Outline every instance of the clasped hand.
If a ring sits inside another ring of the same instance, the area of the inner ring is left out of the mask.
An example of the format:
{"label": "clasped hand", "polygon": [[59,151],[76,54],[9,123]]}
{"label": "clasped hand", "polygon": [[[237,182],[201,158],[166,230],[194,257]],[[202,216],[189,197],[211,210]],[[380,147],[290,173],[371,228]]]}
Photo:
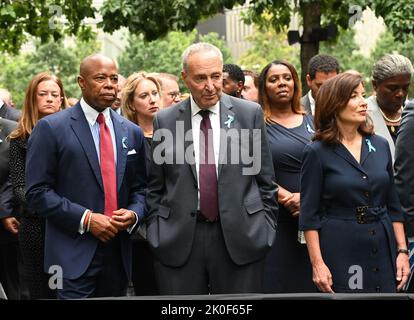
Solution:
{"label": "clasped hand", "polygon": [[110,217],[103,214],[96,213],[92,213],[90,219],[92,219],[90,225],[90,232],[102,242],[107,242],[114,237],[120,231],[125,230],[136,222],[136,216],[134,212],[130,210],[124,209],[120,209],[112,212],[114,216]]}

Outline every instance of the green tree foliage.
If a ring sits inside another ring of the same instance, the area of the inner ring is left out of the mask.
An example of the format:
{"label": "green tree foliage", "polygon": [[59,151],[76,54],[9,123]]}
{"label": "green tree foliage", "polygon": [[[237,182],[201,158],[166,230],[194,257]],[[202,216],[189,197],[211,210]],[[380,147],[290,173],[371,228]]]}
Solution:
{"label": "green tree foliage", "polygon": [[[291,1],[279,0],[251,0],[251,5],[245,18],[247,22],[252,22],[261,27],[272,28],[279,32],[289,27],[291,15],[295,13],[299,14],[303,30],[300,57],[302,69],[305,69],[310,58],[319,52],[319,44],[318,33],[314,31],[331,24],[339,28],[348,28],[362,10],[369,6],[373,9],[377,16],[382,16],[392,32],[400,40],[404,39],[408,34],[414,32],[414,0],[408,0],[397,2],[393,0],[295,0]],[[105,31],[112,32],[123,26],[127,27],[133,33],[137,34],[142,33],[146,39],[152,40],[164,35],[170,30],[177,30],[186,31],[193,30],[198,22],[219,12],[244,4],[245,0],[211,0],[207,1],[197,0],[107,0],[101,10],[103,17],[102,25]],[[305,75],[302,70],[302,80],[304,83]]]}
{"label": "green tree foliage", "polygon": [[[387,29],[378,39],[375,46],[369,56],[365,56],[360,53],[357,45],[354,40],[354,31],[351,29],[341,31],[341,33],[336,42],[331,42],[323,43],[320,50],[321,53],[329,54],[335,56],[339,61],[341,66],[341,70],[344,71],[351,69],[358,71],[363,75],[366,87],[367,95],[370,95],[372,91],[371,76],[373,64],[386,54],[401,54],[409,58],[414,64],[414,34],[407,35],[404,42],[396,41],[391,31]],[[414,87],[412,84],[410,91],[409,96],[414,97]]]}
{"label": "green tree foliage", "polygon": [[92,37],[91,28],[83,23],[83,20],[88,17],[94,17],[95,10],[92,6],[92,0],[43,0],[39,1],[19,0],[0,0],[0,51],[17,53],[22,45],[27,41],[28,37],[33,36],[39,39],[42,43],[46,43],[50,39],[57,41],[65,35],[78,35],[84,39],[88,39]]}
{"label": "green tree foliage", "polygon": [[286,60],[293,64],[300,74],[299,50],[299,46],[290,46],[287,42],[287,38],[286,33],[276,33],[273,29],[269,28],[268,30],[257,30],[250,36],[247,39],[252,45],[241,57],[238,62],[243,68],[253,70],[260,73],[263,67],[273,60],[280,59]]}
{"label": "green tree foliage", "polygon": [[234,5],[243,4],[245,0],[157,0],[107,0],[101,9],[101,13],[103,17],[102,25],[104,32],[113,32],[123,26],[127,27],[131,32],[136,34],[143,33],[145,40],[154,40],[164,36],[171,30],[178,31],[192,31],[195,27],[198,21],[222,11],[226,8],[231,9]]}
{"label": "green tree foliage", "polygon": [[26,88],[30,80],[35,74],[45,71],[49,71],[56,75],[62,80],[67,97],[80,97],[80,91],[76,79],[79,72],[79,66],[82,59],[89,54],[100,51],[100,47],[96,39],[85,41],[79,39],[75,39],[73,44],[65,44],[61,41],[55,42],[51,41],[45,44],[37,43],[35,52],[29,53],[24,53],[14,56],[7,54],[0,55],[0,62],[3,67],[0,76],[0,86],[6,88],[12,92],[13,99],[19,108],[22,104]]}
{"label": "green tree foliage", "polygon": [[322,43],[320,49],[320,54],[328,54],[333,56],[337,58],[340,64],[341,71],[351,70],[355,70],[363,74],[366,80],[367,75],[369,77],[368,71],[371,67],[371,59],[362,55],[359,51],[359,48],[354,39],[355,33],[354,29],[349,29],[345,30],[341,30],[340,34],[336,41]]}
{"label": "green tree foliage", "polygon": [[119,58],[120,73],[126,77],[136,71],[157,72],[165,72],[180,76],[181,70],[181,56],[184,50],[191,44],[197,40],[214,44],[223,52],[223,56],[225,63],[231,62],[231,54],[225,44],[224,40],[220,38],[218,34],[214,33],[198,36],[196,30],[189,33],[179,32],[171,32],[166,36],[158,40],[149,42],[144,39],[142,35],[130,35],[127,46]]}
{"label": "green tree foliage", "polygon": [[396,0],[376,0],[374,1],[363,1],[370,3],[372,8],[375,12],[377,16],[383,16],[384,22],[388,29],[393,35],[396,40],[403,43],[407,41],[412,41],[412,35],[414,32],[414,0],[394,1]]}

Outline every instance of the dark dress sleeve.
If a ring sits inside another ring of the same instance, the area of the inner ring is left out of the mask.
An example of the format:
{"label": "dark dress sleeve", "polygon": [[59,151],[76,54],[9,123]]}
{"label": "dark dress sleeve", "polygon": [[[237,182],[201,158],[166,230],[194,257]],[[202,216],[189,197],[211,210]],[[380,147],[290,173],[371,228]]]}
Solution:
{"label": "dark dress sleeve", "polygon": [[26,141],[18,139],[11,139],[10,144],[9,156],[10,176],[14,194],[18,203],[25,206],[26,205],[25,190],[25,173]]}
{"label": "dark dress sleeve", "polygon": [[323,182],[324,180],[322,163],[317,151],[313,148],[313,144],[310,144],[305,147],[301,172],[301,184],[300,188],[301,200],[301,205],[299,219],[299,229],[303,231],[310,230],[317,230],[321,228],[321,203],[323,188]]}

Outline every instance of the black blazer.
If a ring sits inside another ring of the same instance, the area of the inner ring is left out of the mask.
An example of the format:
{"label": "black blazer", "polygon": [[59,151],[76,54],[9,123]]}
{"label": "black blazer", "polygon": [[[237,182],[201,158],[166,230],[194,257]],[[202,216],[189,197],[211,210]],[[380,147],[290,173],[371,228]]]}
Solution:
{"label": "black blazer", "polygon": [[404,211],[406,215],[406,224],[405,224],[407,236],[410,237],[414,236],[414,138],[414,100],[407,103],[403,113],[403,117],[399,128],[395,148],[395,161],[394,165],[395,177],[395,182],[400,200]]}
{"label": "black blazer", "polygon": [[[8,178],[9,176],[9,142],[7,136],[14,130],[17,125],[16,122],[5,119],[0,119],[0,188],[0,220],[3,219],[2,218],[14,215],[14,208],[15,204],[11,184]],[[3,244],[17,241],[17,236],[12,234],[3,228],[3,224],[0,222],[0,244]]]}

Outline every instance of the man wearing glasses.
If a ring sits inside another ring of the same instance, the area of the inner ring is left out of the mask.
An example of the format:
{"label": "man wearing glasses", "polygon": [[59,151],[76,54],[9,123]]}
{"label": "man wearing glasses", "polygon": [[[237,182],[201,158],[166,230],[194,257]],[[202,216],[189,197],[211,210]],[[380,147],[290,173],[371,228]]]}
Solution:
{"label": "man wearing glasses", "polygon": [[178,83],[178,77],[174,75],[167,73],[159,73],[158,75],[158,79],[161,85],[162,93],[163,108],[166,108],[180,102],[181,100],[181,94]]}

